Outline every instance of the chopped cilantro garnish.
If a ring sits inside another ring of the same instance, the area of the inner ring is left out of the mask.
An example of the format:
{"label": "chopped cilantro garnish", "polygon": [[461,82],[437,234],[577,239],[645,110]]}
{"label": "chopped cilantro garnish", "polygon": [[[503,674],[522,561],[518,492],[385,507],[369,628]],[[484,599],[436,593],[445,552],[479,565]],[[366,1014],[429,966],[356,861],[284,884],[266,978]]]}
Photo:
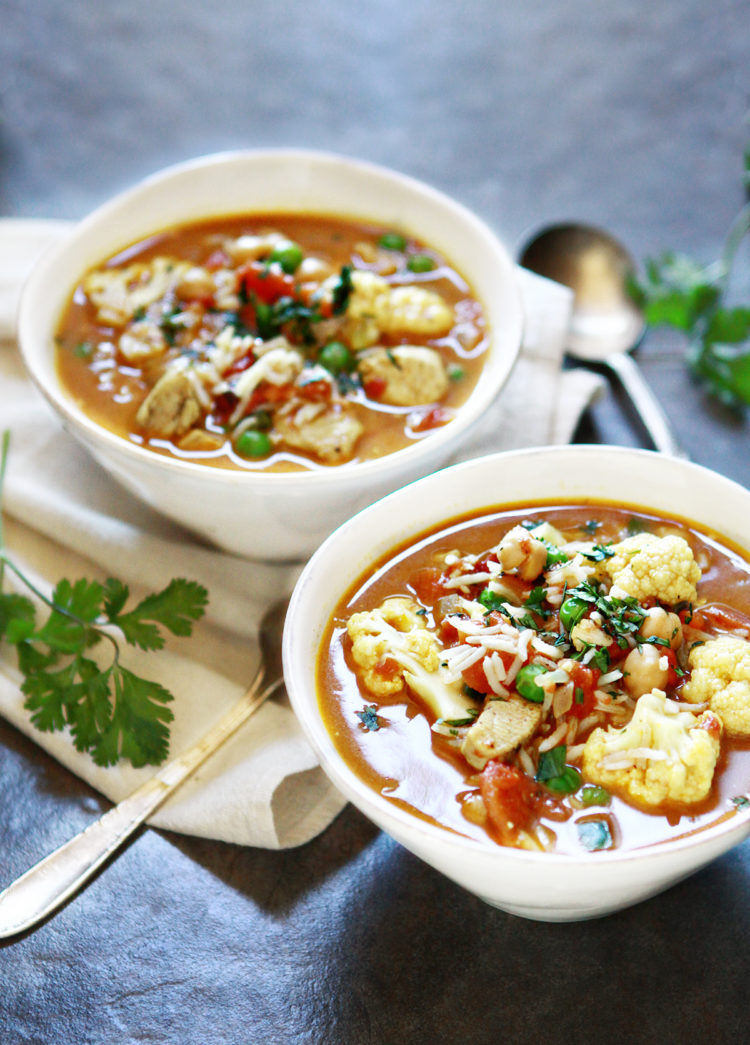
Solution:
{"label": "chopped cilantro garnish", "polygon": [[378,731],[381,727],[381,722],[377,714],[377,707],[374,705],[366,705],[362,710],[355,713],[360,720],[363,726],[366,731]]}
{"label": "chopped cilantro garnish", "polygon": [[503,612],[507,615],[506,599],[502,596],[486,587],[479,595],[477,600],[485,609],[488,612],[498,611]]}
{"label": "chopped cilantro garnish", "polygon": [[344,313],[348,307],[349,299],[354,288],[352,277],[352,267],[349,265],[344,265],[341,269],[338,281],[333,287],[332,298],[332,312],[335,317]]}
{"label": "chopped cilantro garnish", "polygon": [[592,550],[588,552],[585,551],[581,552],[582,556],[588,560],[594,562],[600,562],[615,555],[614,549],[605,545],[594,544]]}
{"label": "chopped cilantro garnish", "polygon": [[545,607],[546,597],[546,589],[542,586],[537,586],[532,589],[527,598],[524,605],[526,609],[544,618],[549,616],[551,610]]}
{"label": "chopped cilantro garnish", "polygon": [[583,820],[576,823],[577,834],[583,847],[589,851],[593,851],[611,848],[613,844],[613,840],[609,823],[605,820]]}
{"label": "chopped cilantro garnish", "polygon": [[580,787],[581,779],[580,773],[575,767],[565,764],[567,749],[565,745],[560,745],[540,754],[535,779],[557,794],[569,794],[574,792]]}

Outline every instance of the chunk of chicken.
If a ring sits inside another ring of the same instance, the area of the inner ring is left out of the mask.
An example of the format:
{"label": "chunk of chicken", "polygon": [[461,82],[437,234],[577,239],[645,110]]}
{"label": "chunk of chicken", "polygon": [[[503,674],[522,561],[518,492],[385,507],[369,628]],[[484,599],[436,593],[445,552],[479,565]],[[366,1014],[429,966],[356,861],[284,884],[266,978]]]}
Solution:
{"label": "chunk of chicken", "polygon": [[482,770],[490,759],[503,759],[532,736],[541,722],[542,708],[540,704],[532,703],[520,697],[512,696],[506,700],[489,700],[474,724],[469,728],[461,747],[462,754],[473,767]]}
{"label": "chunk of chicken", "polygon": [[301,406],[287,407],[276,414],[275,427],[280,441],[289,447],[313,454],[325,463],[335,464],[347,460],[353,455],[356,444],[363,431],[363,426],[357,417],[340,402],[328,403],[306,403]]}
{"label": "chunk of chicken", "polygon": [[441,356],[435,349],[411,345],[403,345],[391,349],[375,348],[364,353],[358,364],[359,374],[365,386],[374,379],[385,380],[385,389],[378,398],[385,403],[398,406],[413,406],[435,402],[441,399],[447,390],[449,383]]}
{"label": "chunk of chicken", "polygon": [[84,291],[97,310],[97,317],[100,322],[123,327],[136,313],[164,296],[171,286],[175,285],[191,265],[168,257],[158,257],[147,263],[135,263],[122,269],[100,269],[89,274],[83,281]]}
{"label": "chunk of chicken", "polygon": [[169,437],[182,435],[195,425],[201,415],[201,407],[196,389],[184,368],[171,367],[167,369],[151,390],[140,407],[136,416],[137,423],[148,433]]}

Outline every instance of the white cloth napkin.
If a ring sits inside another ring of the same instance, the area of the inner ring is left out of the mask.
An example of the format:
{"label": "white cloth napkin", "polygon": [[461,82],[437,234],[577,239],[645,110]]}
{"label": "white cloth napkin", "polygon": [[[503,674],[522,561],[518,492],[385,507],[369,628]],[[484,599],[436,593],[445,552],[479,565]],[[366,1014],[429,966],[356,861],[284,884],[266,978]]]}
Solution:
{"label": "white cloth napkin", "polygon": [[[43,249],[70,230],[70,223],[0,219],[0,429],[10,429],[12,443],[4,496],[5,543],[15,561],[43,585],[50,587],[61,578],[117,576],[130,585],[134,598],[159,589],[177,575],[197,580],[209,588],[210,600],[206,618],[198,624],[191,639],[170,640],[160,654],[128,653],[128,664],[140,673],[162,683],[174,694],[171,751],[177,753],[196,741],[239,696],[258,665],[257,624],[267,606],[290,591],[302,565],[280,566],[247,561],[209,548],[123,491],[65,431],[25,375],[13,338],[19,286]],[[180,832],[254,846],[282,848],[303,844],[325,828],[345,804],[324,776],[286,701],[277,698],[265,704],[151,819],[152,825]],[[565,288],[518,269],[526,316],[524,344],[517,368],[486,422],[461,453],[460,460],[491,451],[569,441],[582,410],[600,392],[601,380],[585,370],[561,371],[564,339],[570,316],[571,294]],[[123,798],[154,772],[149,766],[137,771],[125,763],[105,770],[75,750],[67,734],[38,732],[24,709],[13,652],[0,647],[0,713],[62,763],[114,802]]]}

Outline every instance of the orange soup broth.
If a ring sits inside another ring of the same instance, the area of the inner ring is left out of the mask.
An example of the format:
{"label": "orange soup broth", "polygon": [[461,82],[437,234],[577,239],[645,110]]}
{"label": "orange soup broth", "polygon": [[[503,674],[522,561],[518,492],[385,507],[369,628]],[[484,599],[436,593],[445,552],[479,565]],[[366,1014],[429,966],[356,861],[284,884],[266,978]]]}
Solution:
{"label": "orange soup broth", "polygon": [[[432,720],[406,691],[387,698],[375,697],[358,682],[351,661],[345,621],[355,612],[373,608],[390,596],[414,596],[424,583],[424,570],[430,570],[445,552],[455,549],[476,554],[493,547],[510,527],[525,520],[548,521],[569,536],[593,519],[601,522],[596,541],[623,540],[636,525],[662,536],[672,532],[687,538],[703,571],[698,588],[699,602],[724,602],[750,617],[750,563],[745,554],[716,535],[703,532],[690,523],[651,514],[642,509],[616,508],[593,501],[574,505],[537,504],[499,510],[461,518],[428,533],[385,556],[340,600],[320,647],[316,681],[320,713],[340,755],[352,771],[387,800],[428,822],[467,837],[489,842],[487,830],[468,811],[478,793],[474,771],[441,735],[431,731]],[[736,813],[732,800],[750,789],[750,743],[724,738],[709,798],[687,809],[639,810],[614,796],[605,812],[618,851],[647,846],[699,830]],[[583,850],[577,836],[576,822],[603,816],[602,807],[575,810],[565,819],[540,820],[555,836],[554,852],[581,854]],[[367,731],[357,714],[366,706],[375,706],[385,728]],[[432,622],[429,604],[427,622]]]}
{"label": "orange soup broth", "polygon": [[[114,340],[119,332],[100,324],[80,284],[61,320],[57,333],[57,369],[62,384],[89,417],[115,434],[160,453],[224,468],[293,471],[330,467],[301,452],[282,450],[259,462],[237,455],[228,438],[219,451],[195,452],[183,450],[167,439],[143,437],[134,418],[150,387],[141,370],[120,359],[113,373],[88,364],[79,347],[101,340]],[[128,247],[97,268],[116,268],[166,255],[203,265],[225,238],[262,234],[271,229],[300,244],[306,253],[329,263],[333,271],[353,261],[355,268],[367,270],[373,268],[357,251],[358,244],[375,244],[386,228],[317,215],[267,214],[216,219],[170,229]],[[402,343],[423,344],[438,350],[447,366],[461,367],[462,378],[451,382],[441,405],[445,412],[438,423],[447,422],[468,398],[480,377],[490,342],[483,311],[463,277],[441,256],[411,240],[411,249],[422,250],[433,258],[436,268],[426,273],[384,277],[390,282],[416,284],[439,294],[453,307],[456,321],[450,332],[439,338],[381,336],[378,343],[390,348]],[[421,422],[423,411],[391,406],[367,398],[361,389],[351,396],[364,430],[353,459],[336,467],[384,456],[427,436],[435,429]]]}

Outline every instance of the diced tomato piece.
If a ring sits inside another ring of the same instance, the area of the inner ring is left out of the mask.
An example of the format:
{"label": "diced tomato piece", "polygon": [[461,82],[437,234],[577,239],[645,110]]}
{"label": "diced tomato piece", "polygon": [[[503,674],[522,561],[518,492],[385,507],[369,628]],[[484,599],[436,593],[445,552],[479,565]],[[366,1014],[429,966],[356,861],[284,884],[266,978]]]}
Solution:
{"label": "diced tomato piece", "polygon": [[255,361],[254,352],[250,351],[232,363],[223,373],[224,379],[234,374],[240,373],[249,368]]}
{"label": "diced tomato piece", "polygon": [[392,679],[398,674],[399,668],[398,662],[393,658],[388,657],[378,664],[376,666],[374,670],[379,675],[386,679]]}
{"label": "diced tomato piece", "polygon": [[317,402],[326,401],[331,398],[332,388],[330,382],[323,380],[318,380],[314,381],[310,381],[303,385],[300,385],[297,389],[297,393],[300,397],[308,400]]}
{"label": "diced tomato piece", "polygon": [[238,400],[237,396],[231,392],[224,392],[215,397],[211,413],[214,420],[218,425],[223,425],[227,424],[231,415],[237,406]]}
{"label": "diced tomato piece", "polygon": [[383,395],[386,389],[387,385],[386,379],[381,377],[374,377],[364,382],[363,387],[367,397],[374,400],[379,400]]}
{"label": "diced tomato piece", "polygon": [[683,680],[681,675],[677,671],[678,664],[676,652],[670,648],[662,647],[657,647],[660,654],[666,656],[669,662],[669,670],[666,685],[667,689],[672,689],[678,686]]}
{"label": "diced tomato piece", "polygon": [[409,585],[414,591],[418,599],[424,604],[429,605],[433,603],[442,596],[446,594],[446,590],[442,583],[443,573],[439,567],[422,567],[409,577]]}
{"label": "diced tomato piece", "polygon": [[257,261],[252,261],[239,270],[240,280],[248,297],[254,296],[266,304],[272,304],[280,298],[286,296],[294,296],[296,283],[294,277],[276,268]]}
{"label": "diced tomato piece", "polygon": [[750,628],[750,617],[741,611],[722,603],[710,603],[695,611],[685,610],[681,611],[679,615],[683,623],[699,630],[711,631],[716,630],[727,631]]}
{"label": "diced tomato piece", "polygon": [[[478,692],[488,694],[494,692],[488,681],[484,669],[484,663],[485,657],[468,667],[462,671],[462,677],[465,683]],[[515,655],[504,651],[497,651],[506,668],[509,668],[515,659]]]}
{"label": "diced tomato piece", "polygon": [[601,672],[596,668],[592,668],[575,661],[568,669],[568,673],[574,686],[576,694],[569,713],[580,719],[586,718],[593,710],[595,703],[595,692]]}
{"label": "diced tomato piece", "polygon": [[246,413],[250,413],[262,405],[272,405],[281,403],[289,399],[294,390],[294,386],[290,384],[278,385],[263,382],[254,392],[250,398],[247,405]]}
{"label": "diced tomato piece", "polygon": [[417,423],[412,426],[413,431],[418,432],[423,432],[428,431],[446,424],[452,417],[452,413],[443,407],[438,405],[431,408],[425,412]]}
{"label": "diced tomato piece", "polygon": [[519,769],[496,760],[490,760],[480,775],[480,793],[486,809],[489,822],[501,844],[512,845],[517,840],[518,832],[529,829],[535,819],[534,800],[534,782]]}

